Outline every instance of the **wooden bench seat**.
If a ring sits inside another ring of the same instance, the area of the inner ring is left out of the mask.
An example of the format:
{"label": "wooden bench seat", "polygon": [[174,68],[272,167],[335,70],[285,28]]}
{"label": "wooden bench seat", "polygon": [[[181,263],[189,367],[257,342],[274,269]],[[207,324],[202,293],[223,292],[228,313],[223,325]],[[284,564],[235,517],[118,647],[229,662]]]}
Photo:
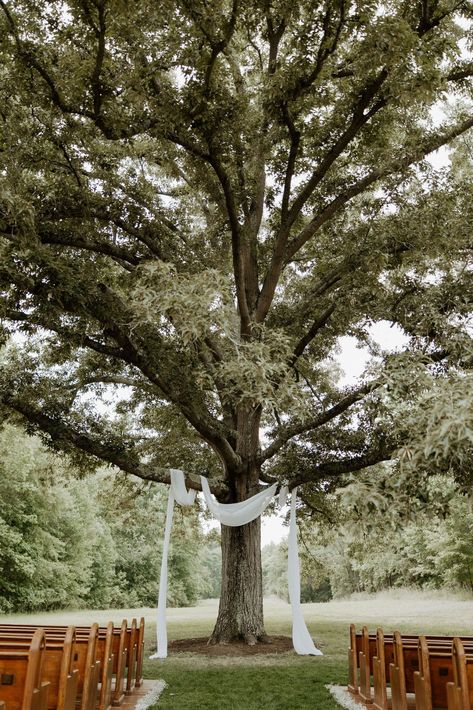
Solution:
{"label": "wooden bench seat", "polygon": [[[97,657],[97,637],[98,627],[96,623],[88,631],[88,635],[74,634],[74,643],[71,652],[73,669],[76,673],[70,683],[75,686],[76,697],[80,697],[80,710],[95,710],[100,678],[101,664]],[[48,661],[44,664],[43,672],[48,672],[48,680],[53,683],[53,688],[58,688],[58,681],[59,670],[63,657],[64,645],[71,633],[70,626],[63,629],[56,629],[52,632],[43,630],[45,641],[44,659]],[[8,626],[7,630],[0,628],[0,645],[28,643],[28,639],[32,638],[37,631],[32,627],[14,628]],[[53,692],[50,708],[57,707],[53,703],[59,699],[58,694]],[[72,687],[67,687],[67,694],[68,702],[73,692]],[[105,698],[106,686],[102,688]]]}
{"label": "wooden bench seat", "polygon": [[[98,627],[97,648],[97,658],[101,663],[102,670],[101,683],[102,696],[100,703],[100,710],[105,710],[108,706],[108,688],[111,682],[109,661],[104,662],[105,657],[113,659],[111,674],[114,680],[111,692],[111,705],[120,705],[126,695],[130,695],[142,682],[142,670],[144,650],[144,618],[141,616],[139,628],[134,618],[130,625],[124,619],[120,627],[114,627],[111,623],[106,627]],[[80,645],[87,641],[90,628],[78,626],[76,630],[77,650],[79,657],[77,664],[79,671],[85,665],[85,652],[80,650]],[[0,633],[11,631],[34,630],[37,625],[0,624]],[[59,625],[45,625],[45,629],[47,638],[52,638],[64,631],[67,627]],[[106,648],[110,631],[110,625],[112,629],[112,636],[111,655]],[[79,683],[79,693],[82,689],[82,674],[80,674]]]}
{"label": "wooden bench seat", "polygon": [[473,710],[473,650],[465,651],[465,647],[460,638],[455,638],[453,643],[452,654],[454,677],[453,682],[447,683],[447,704],[448,710]]}
{"label": "wooden bench seat", "polygon": [[[142,684],[142,671],[144,651],[144,635],[145,625],[144,618],[141,616],[139,628],[134,618],[130,625],[124,619],[120,627],[113,627],[112,653],[114,657],[113,662],[113,675],[115,679],[112,694],[112,705],[120,705],[124,698],[125,694],[131,694],[135,688]],[[103,654],[102,645],[104,644],[108,627],[99,627],[97,653],[100,659]],[[36,629],[37,625],[26,625],[0,624],[0,632],[4,629]],[[47,636],[67,627],[58,625],[44,625]],[[89,627],[76,626],[76,633],[78,640],[88,633]]]}
{"label": "wooden bench seat", "polygon": [[49,683],[41,681],[41,677],[45,639],[43,629],[37,629],[28,643],[22,648],[0,649],[0,699],[5,705],[5,710],[47,710],[47,702]]}
{"label": "wooden bench seat", "polygon": [[[350,628],[349,669],[349,679],[348,688],[350,692],[356,695],[366,704],[374,704],[375,710],[385,709],[392,704],[387,701],[386,684],[391,681],[391,666],[394,662],[394,634],[385,634],[378,628],[376,635],[368,633],[368,629],[364,626],[361,633],[356,633],[355,627],[351,624]],[[418,635],[403,635],[402,639],[404,675],[407,693],[414,693],[414,674],[419,668]],[[453,637],[430,635],[425,637],[429,646],[438,646],[450,654]],[[467,636],[461,638],[468,648],[473,645],[473,637]],[[371,683],[371,676],[373,676],[373,687]]]}

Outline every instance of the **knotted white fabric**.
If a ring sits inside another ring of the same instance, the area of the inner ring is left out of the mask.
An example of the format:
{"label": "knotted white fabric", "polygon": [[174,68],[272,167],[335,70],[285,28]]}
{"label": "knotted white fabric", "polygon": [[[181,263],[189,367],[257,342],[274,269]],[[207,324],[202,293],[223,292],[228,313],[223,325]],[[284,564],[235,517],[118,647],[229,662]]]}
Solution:
{"label": "knotted white fabric", "polygon": [[286,504],[289,491],[289,489],[287,485],[285,485],[281,487],[279,494],[278,500],[278,504],[280,508],[284,507]]}
{"label": "knotted white fabric", "polygon": [[[197,492],[186,490],[183,471],[171,469],[171,483],[168,501],[161,567],[157,616],[157,652],[149,658],[167,658],[166,602],[167,592],[167,571],[170,535],[172,526],[174,499],[182,505],[192,505]],[[288,549],[288,588],[292,608],[293,628],[293,644],[297,654],[308,655],[323,655],[313,643],[303,619],[300,601],[300,572],[297,541],[297,532],[295,510],[297,487],[292,492],[290,526]],[[260,516],[275,495],[277,484],[274,484],[243,502],[228,504],[219,504],[211,493],[207,479],[201,475],[201,486],[207,506],[214,516],[224,525],[233,527],[245,525]],[[284,506],[288,491],[287,487],[283,487],[279,495],[279,505]]]}

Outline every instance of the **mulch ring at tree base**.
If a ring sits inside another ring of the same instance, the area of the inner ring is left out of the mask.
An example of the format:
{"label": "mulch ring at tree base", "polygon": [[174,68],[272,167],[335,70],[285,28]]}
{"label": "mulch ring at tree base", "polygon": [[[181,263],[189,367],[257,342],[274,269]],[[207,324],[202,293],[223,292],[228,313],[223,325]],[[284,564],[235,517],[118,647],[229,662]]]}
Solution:
{"label": "mulch ring at tree base", "polygon": [[168,649],[170,654],[182,652],[200,653],[205,655],[214,656],[241,656],[261,654],[267,654],[282,653],[293,650],[292,638],[285,636],[269,636],[267,642],[253,645],[249,645],[243,642],[237,642],[230,644],[222,644],[208,645],[208,637],[181,639],[175,640],[169,643]]}

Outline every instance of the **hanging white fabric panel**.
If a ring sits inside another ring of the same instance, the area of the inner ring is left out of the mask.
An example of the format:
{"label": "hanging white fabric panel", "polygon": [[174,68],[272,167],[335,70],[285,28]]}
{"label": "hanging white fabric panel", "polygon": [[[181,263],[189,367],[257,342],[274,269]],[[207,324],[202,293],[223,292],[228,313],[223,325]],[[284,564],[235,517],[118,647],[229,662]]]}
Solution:
{"label": "hanging white fabric panel", "polygon": [[300,568],[298,550],[296,516],[296,510],[297,488],[293,488],[291,497],[290,527],[288,545],[288,587],[289,595],[292,611],[292,635],[293,645],[296,652],[301,655],[323,655],[321,651],[316,648],[306,626],[302,613],[300,598]]}
{"label": "hanging white fabric panel", "polygon": [[[183,471],[171,469],[171,482],[168,501],[159,586],[157,617],[157,652],[149,658],[167,658],[166,602],[167,598],[168,560],[169,546],[173,516],[174,500],[183,505],[193,505],[197,491],[187,491]],[[294,648],[299,655],[322,655],[322,652],[315,647],[303,619],[300,601],[300,571],[297,541],[297,531],[295,511],[297,488],[292,490],[290,526],[288,549],[288,587],[292,610]],[[233,527],[245,525],[259,517],[271,501],[276,492],[277,484],[271,486],[243,502],[231,504],[219,504],[211,493],[207,479],[201,475],[202,489],[207,506],[214,516],[224,525]],[[279,495],[279,504],[284,505],[287,495],[287,487],[283,487]]]}
{"label": "hanging white fabric panel", "polygon": [[157,616],[157,652],[150,657],[153,658],[167,658],[167,635],[166,612],[168,577],[168,561],[170,538],[172,526],[174,502],[175,499],[180,505],[193,505],[197,492],[193,490],[187,491],[185,484],[184,474],[181,470],[171,469],[171,482],[168,499],[165,530],[163,545],[158,599]]}

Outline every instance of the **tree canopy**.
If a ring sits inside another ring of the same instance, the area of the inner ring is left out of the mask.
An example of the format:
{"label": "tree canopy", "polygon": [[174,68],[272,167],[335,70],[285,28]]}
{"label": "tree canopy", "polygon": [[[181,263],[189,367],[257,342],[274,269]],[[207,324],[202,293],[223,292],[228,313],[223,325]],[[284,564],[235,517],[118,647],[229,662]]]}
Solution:
{"label": "tree canopy", "polygon": [[[421,433],[419,445],[431,459],[442,460],[435,429],[444,427],[462,442],[462,461],[471,447],[471,411],[466,404],[456,429],[456,408],[445,425],[445,406],[436,420],[426,393],[433,383],[441,394],[455,390],[458,403],[471,385],[471,343],[470,332],[472,183],[464,178],[468,157],[450,170],[435,170],[425,157],[467,134],[472,125],[471,1],[336,0],[289,2],[285,0],[188,0],[125,3],[106,0],[65,0],[61,3],[0,0],[0,201],[0,312],[5,334],[24,334],[3,356],[0,374],[0,397],[5,413],[17,413],[59,449],[86,453],[144,478],[169,482],[167,467],[186,463],[189,485],[199,488],[196,472],[210,476],[212,490],[223,500],[250,470],[251,486],[281,478],[311,486],[390,458],[410,441],[413,410],[434,418]],[[341,387],[334,373],[333,358],[340,336],[349,334],[372,351],[373,364],[356,386]],[[388,354],[371,342],[369,324],[381,320],[399,325],[410,341],[399,355]]]}

